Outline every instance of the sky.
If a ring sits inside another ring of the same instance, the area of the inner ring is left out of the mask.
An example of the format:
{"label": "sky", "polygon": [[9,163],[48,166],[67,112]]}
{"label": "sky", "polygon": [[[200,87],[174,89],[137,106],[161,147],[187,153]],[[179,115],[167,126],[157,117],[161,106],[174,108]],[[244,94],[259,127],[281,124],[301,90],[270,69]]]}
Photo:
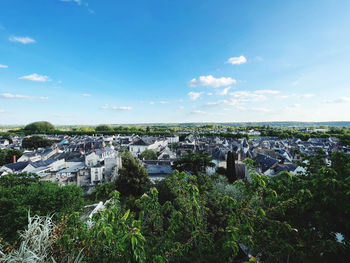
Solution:
{"label": "sky", "polygon": [[35,121],[45,120],[57,125],[81,125],[151,123],[209,122],[290,121],[350,121],[350,0],[143,0],[124,1],[114,0],[0,0],[0,125],[25,124]]}

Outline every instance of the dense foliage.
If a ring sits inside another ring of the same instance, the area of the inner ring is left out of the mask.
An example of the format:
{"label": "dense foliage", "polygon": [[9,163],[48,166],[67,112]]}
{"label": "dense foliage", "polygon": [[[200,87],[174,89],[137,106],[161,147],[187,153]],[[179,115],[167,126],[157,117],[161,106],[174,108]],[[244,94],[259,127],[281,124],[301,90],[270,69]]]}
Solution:
{"label": "dense foliage", "polygon": [[[305,168],[305,172],[295,175],[285,172],[271,178],[260,175],[251,170],[246,180],[240,180],[230,183],[225,176],[216,174],[209,176],[201,174],[207,162],[200,161],[203,167],[196,167],[197,161],[189,152],[181,167],[188,167],[195,171],[192,176],[182,172],[175,171],[163,180],[152,185],[148,182],[142,182],[137,173],[144,174],[129,153],[125,151],[123,159],[127,160],[127,167],[121,174],[129,185],[122,187],[116,183],[119,190],[130,188],[132,192],[122,192],[120,198],[118,192],[114,191],[113,184],[100,184],[95,193],[95,200],[111,198],[106,204],[106,209],[99,211],[90,218],[83,219],[77,209],[74,213],[67,212],[55,229],[52,239],[51,252],[57,262],[64,262],[66,256],[82,253],[86,262],[244,262],[287,262],[291,263],[314,262],[349,262],[350,245],[350,156],[343,153],[333,153],[330,167],[323,159],[323,153],[307,157],[300,165]],[[31,176],[12,179],[19,185],[39,183]],[[48,198],[50,192],[41,192],[42,199]],[[129,195],[133,195],[133,203],[127,200]],[[7,219],[6,224],[12,223]],[[247,160],[248,167],[251,160]]]}
{"label": "dense foliage", "polygon": [[34,122],[29,124],[24,127],[24,131],[28,134],[44,134],[55,130],[55,127],[50,123],[46,121],[40,121],[38,122]]}
{"label": "dense foliage", "polygon": [[54,143],[54,142],[46,138],[39,136],[30,136],[32,137],[27,137],[23,139],[22,143],[22,147],[25,149],[35,149],[42,148],[53,145]]}
{"label": "dense foliage", "polygon": [[149,185],[150,181],[146,170],[140,163],[138,159],[133,158],[133,157],[129,151],[125,150],[126,151],[121,152],[122,163],[122,167],[119,171],[119,176],[117,180],[117,189],[125,196],[132,196],[137,197],[141,195],[145,192],[145,188]]}
{"label": "dense foliage", "polygon": [[13,163],[14,159],[14,156],[16,156],[16,160],[17,160],[22,156],[22,152],[20,150],[14,149],[0,149],[0,166],[11,163]]}
{"label": "dense foliage", "polygon": [[18,235],[17,231],[23,229],[27,225],[28,211],[35,215],[46,215],[55,213],[55,217],[58,218],[62,215],[75,211],[79,211],[82,207],[83,203],[82,194],[82,190],[76,186],[67,186],[61,187],[56,183],[40,181],[37,175],[33,174],[22,173],[18,174],[8,174],[0,177],[0,237],[10,241],[15,239]]}
{"label": "dense foliage", "polygon": [[139,159],[144,160],[157,160],[157,153],[153,150],[147,150],[143,151],[139,156]]}
{"label": "dense foliage", "polygon": [[205,173],[205,169],[208,167],[214,167],[215,165],[212,161],[212,157],[206,152],[205,151],[201,151],[197,153],[192,152],[194,151],[188,150],[186,154],[184,154],[181,158],[173,162],[172,168],[176,170],[181,171],[189,172],[195,175],[196,175],[200,172],[201,172]]}
{"label": "dense foliage", "polygon": [[237,180],[236,172],[235,161],[235,153],[232,153],[230,150],[227,154],[226,176],[229,182],[232,183]]}

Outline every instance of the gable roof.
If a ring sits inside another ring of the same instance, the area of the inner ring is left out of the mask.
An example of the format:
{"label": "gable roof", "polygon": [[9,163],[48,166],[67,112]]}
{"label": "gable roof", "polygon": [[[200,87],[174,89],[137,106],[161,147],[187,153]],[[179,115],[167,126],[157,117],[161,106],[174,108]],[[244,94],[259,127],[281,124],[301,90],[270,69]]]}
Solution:
{"label": "gable roof", "polygon": [[263,173],[274,166],[276,164],[279,162],[278,160],[266,155],[259,153],[258,152],[255,162],[256,165],[260,166]]}
{"label": "gable roof", "polygon": [[4,165],[6,167],[12,170],[13,171],[17,172],[21,171],[27,167],[29,164],[30,166],[30,162],[26,161],[27,162],[22,162],[12,163]]}
{"label": "gable roof", "polygon": [[148,145],[144,140],[140,139],[137,140],[130,144],[130,145],[137,146],[148,146]]}

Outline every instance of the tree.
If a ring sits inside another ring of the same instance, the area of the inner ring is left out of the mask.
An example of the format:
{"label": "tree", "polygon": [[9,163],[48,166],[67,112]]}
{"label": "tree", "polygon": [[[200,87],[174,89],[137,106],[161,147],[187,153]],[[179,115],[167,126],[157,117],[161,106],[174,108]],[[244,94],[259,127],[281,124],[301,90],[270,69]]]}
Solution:
{"label": "tree", "polygon": [[14,241],[17,236],[17,230],[23,230],[26,225],[27,225],[28,211],[33,215],[40,215],[44,216],[55,213],[55,217],[57,220],[61,216],[67,213],[80,210],[84,202],[82,196],[82,190],[76,186],[66,186],[62,187],[55,183],[51,182],[39,181],[39,177],[35,174],[19,173],[21,174],[8,174],[0,177],[0,237],[4,238],[7,241]]}
{"label": "tree", "polygon": [[1,150],[0,148],[0,166],[11,163],[13,163],[13,156],[16,156],[16,160],[17,160],[22,156],[22,152],[20,150],[14,149],[5,149]]}
{"label": "tree", "polygon": [[112,132],[113,130],[113,128],[111,126],[107,125],[98,125],[95,129],[95,131],[100,132]]}
{"label": "tree", "polygon": [[29,124],[24,127],[24,131],[28,134],[44,134],[55,130],[55,127],[50,123],[46,121],[40,121],[38,122],[34,122]]}
{"label": "tree", "polygon": [[146,170],[140,163],[137,159],[133,158],[130,152],[125,150],[121,153],[122,163],[122,168],[119,169],[119,176],[117,180],[117,188],[123,196],[128,196],[133,195],[131,196],[137,197],[143,194],[145,190],[145,188],[149,185],[150,181]]}
{"label": "tree", "polygon": [[196,175],[200,172],[205,172],[206,167],[214,167],[215,165],[212,161],[212,157],[207,153],[205,151],[201,151],[198,153],[194,153],[194,152],[190,150],[178,160],[175,161],[172,167],[174,169],[180,171],[185,171],[190,172]]}
{"label": "tree", "polygon": [[22,147],[26,149],[33,149],[42,148],[53,145],[54,143],[54,142],[46,138],[39,136],[31,136],[33,137],[28,137],[23,139],[22,143]]}
{"label": "tree", "polygon": [[155,151],[154,150],[150,150],[148,149],[146,150],[139,155],[139,158],[142,160],[157,160],[157,155]]}
{"label": "tree", "polygon": [[229,183],[233,184],[232,183],[237,180],[236,172],[235,161],[235,154],[230,151],[229,151],[227,155],[227,163],[226,176],[229,182]]}

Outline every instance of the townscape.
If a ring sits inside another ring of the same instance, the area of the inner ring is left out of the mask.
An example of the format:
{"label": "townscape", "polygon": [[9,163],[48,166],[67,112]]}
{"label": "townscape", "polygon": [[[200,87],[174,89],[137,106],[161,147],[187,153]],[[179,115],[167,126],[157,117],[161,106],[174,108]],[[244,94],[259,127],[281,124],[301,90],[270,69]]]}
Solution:
{"label": "townscape", "polygon": [[334,263],[350,263],[350,33],[350,0],[309,0],[278,1],[262,0],[172,0],[123,1],[109,0],[0,0],[0,263]]}
{"label": "townscape", "polygon": [[[340,144],[338,139],[334,137],[324,138],[311,138],[305,142],[298,138],[284,139],[273,137],[259,137],[248,140],[244,138],[238,139],[225,138],[218,136],[208,136],[197,134],[186,135],[180,142],[179,135],[166,136],[113,135],[94,134],[96,135],[77,135],[73,136],[63,135],[42,135],[47,139],[53,141],[54,145],[32,150],[27,150],[22,147],[23,136],[11,136],[12,144],[6,139],[0,139],[0,149],[12,148],[23,151],[23,155],[16,160],[15,155],[12,163],[4,164],[0,169],[0,175],[25,172],[37,174],[43,180],[57,182],[61,185],[75,184],[87,191],[102,182],[114,181],[118,176],[118,169],[123,166],[119,153],[120,149],[128,149],[134,157],[138,157],[145,168],[151,180],[160,180],[172,172],[172,164],[189,151],[196,153],[203,151],[207,152],[211,157],[215,166],[206,168],[207,174],[214,174],[218,168],[226,168],[227,154],[230,150],[235,154],[236,163],[245,167],[243,161],[247,158],[251,159],[257,172],[262,175],[273,176],[283,171],[294,174],[305,171],[298,163],[302,160],[300,154],[313,155],[319,150],[323,151],[326,162],[334,151],[341,151],[350,154],[350,146]],[[153,158],[142,158],[142,152],[149,151],[155,153]],[[244,178],[247,172],[247,168],[241,168],[240,177]]]}

